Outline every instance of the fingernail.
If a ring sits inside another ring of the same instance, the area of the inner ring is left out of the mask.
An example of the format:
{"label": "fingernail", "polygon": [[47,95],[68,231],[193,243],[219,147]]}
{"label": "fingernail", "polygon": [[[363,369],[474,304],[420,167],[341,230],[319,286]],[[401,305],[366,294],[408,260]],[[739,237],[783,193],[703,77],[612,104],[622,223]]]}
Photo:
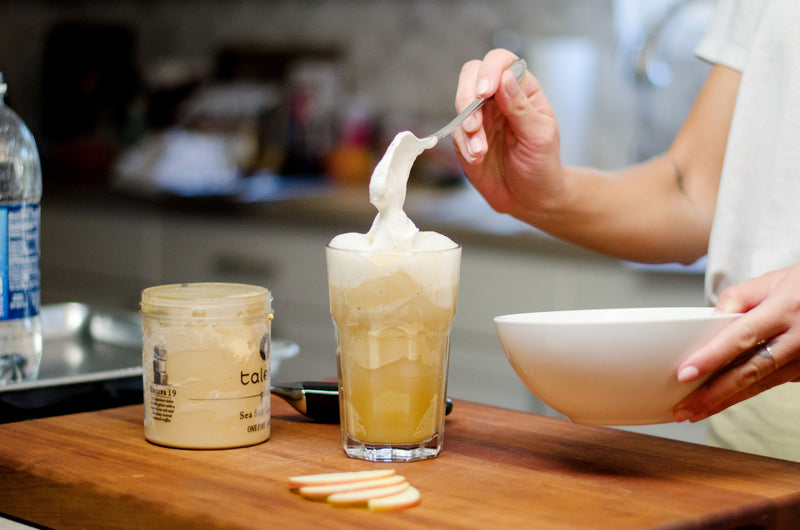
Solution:
{"label": "fingernail", "polygon": [[679,382],[689,382],[697,378],[699,374],[698,368],[692,365],[685,367],[678,372],[677,378]]}
{"label": "fingernail", "polygon": [[477,125],[477,118],[473,115],[469,115],[464,121],[462,125],[463,128],[467,131],[473,131],[476,129]]}
{"label": "fingernail", "polygon": [[725,314],[729,312],[727,307],[725,304],[721,304],[714,307],[714,314]]}
{"label": "fingernail", "polygon": [[687,409],[682,408],[674,412],[673,418],[677,422],[681,422],[689,420],[693,417],[693,413]]}
{"label": "fingernail", "polygon": [[506,85],[506,93],[510,96],[515,96],[518,91],[519,87],[519,86],[516,81],[517,80],[509,81]]}
{"label": "fingernail", "polygon": [[473,137],[468,144],[471,155],[476,155],[482,152],[483,148],[483,143],[481,139],[477,137]]}
{"label": "fingernail", "polygon": [[476,87],[476,92],[477,96],[483,97],[487,96],[490,89],[490,84],[488,79],[480,79]]}

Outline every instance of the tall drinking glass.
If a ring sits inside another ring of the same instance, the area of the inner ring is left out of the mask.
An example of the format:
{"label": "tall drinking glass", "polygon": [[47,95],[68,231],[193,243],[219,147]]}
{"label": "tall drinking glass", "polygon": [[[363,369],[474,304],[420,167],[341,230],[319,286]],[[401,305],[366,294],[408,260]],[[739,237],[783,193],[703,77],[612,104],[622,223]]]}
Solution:
{"label": "tall drinking glass", "polygon": [[430,251],[384,252],[339,249],[328,246],[326,252],[331,313],[336,330],[342,444],[348,456],[372,461],[405,462],[436,457],[441,449],[443,438],[451,324],[456,309],[461,247]]}

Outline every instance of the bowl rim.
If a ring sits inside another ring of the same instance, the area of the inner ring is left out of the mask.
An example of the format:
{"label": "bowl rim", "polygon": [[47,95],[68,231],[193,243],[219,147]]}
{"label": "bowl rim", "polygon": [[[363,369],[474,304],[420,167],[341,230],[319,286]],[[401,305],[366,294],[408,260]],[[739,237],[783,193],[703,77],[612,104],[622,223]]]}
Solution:
{"label": "bowl rim", "polygon": [[578,309],[517,313],[496,316],[493,320],[497,324],[567,325],[610,324],[626,324],[694,321],[708,319],[714,320],[738,318],[743,313],[716,313],[714,307],[708,306],[676,306],[674,307],[639,307],[596,309]]}

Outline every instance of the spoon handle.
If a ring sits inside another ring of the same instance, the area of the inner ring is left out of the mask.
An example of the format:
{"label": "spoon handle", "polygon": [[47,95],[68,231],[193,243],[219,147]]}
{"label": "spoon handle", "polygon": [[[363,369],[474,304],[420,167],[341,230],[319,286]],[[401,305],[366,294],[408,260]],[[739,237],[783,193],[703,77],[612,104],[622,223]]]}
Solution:
{"label": "spoon handle", "polygon": [[[272,385],[271,393],[282,398],[304,415],[320,423],[339,423],[340,419],[339,410],[338,383],[325,381],[304,381]],[[445,405],[445,414],[449,415],[453,407],[452,399],[447,398]]]}

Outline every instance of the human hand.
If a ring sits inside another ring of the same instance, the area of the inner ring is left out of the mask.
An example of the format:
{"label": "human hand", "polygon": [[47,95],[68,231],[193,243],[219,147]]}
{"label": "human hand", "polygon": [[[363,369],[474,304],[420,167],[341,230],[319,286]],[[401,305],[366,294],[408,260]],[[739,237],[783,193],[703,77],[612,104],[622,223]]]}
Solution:
{"label": "human hand", "polygon": [[727,313],[746,313],[728,326],[708,343],[688,357],[678,368],[678,379],[685,383],[712,373],[711,378],[674,407],[673,412],[676,421],[698,421],[779,384],[792,381],[800,382],[800,263],[730,287],[721,292],[716,311]]}
{"label": "human hand", "polygon": [[521,217],[525,211],[541,208],[562,189],[558,126],[552,110],[537,80],[527,71],[518,85],[511,72],[505,71],[518,58],[509,51],[498,49],[489,52],[482,61],[470,61],[463,66],[456,97],[456,108],[459,112],[477,97],[492,98],[453,132],[453,141],[467,177],[495,210]]}

